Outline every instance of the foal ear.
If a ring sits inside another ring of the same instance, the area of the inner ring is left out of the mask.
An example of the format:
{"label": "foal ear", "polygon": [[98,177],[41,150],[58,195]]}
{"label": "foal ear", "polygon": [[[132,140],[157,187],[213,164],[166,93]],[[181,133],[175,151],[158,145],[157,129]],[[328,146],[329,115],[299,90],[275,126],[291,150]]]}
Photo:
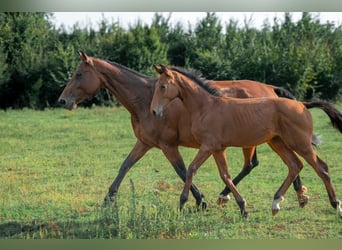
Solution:
{"label": "foal ear", "polygon": [[86,64],[91,64],[92,61],[91,60],[86,53],[82,51],[78,51],[78,53],[83,62],[88,63]]}

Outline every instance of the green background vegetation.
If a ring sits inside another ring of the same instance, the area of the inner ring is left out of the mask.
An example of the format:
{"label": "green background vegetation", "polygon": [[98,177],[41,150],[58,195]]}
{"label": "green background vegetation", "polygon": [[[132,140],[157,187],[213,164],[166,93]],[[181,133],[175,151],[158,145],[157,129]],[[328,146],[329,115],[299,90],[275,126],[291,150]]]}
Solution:
{"label": "green background vegetation", "polygon": [[[290,13],[285,13],[283,22],[277,19],[267,21],[261,29],[251,28],[247,21],[241,27],[233,20],[223,24],[215,13],[209,13],[193,27],[184,27],[179,23],[171,26],[169,18],[156,13],[151,24],[146,25],[139,21],[125,29],[118,23],[102,19],[98,31],[91,27],[80,28],[77,24],[70,29],[53,27],[53,13],[37,13],[11,12],[9,13],[0,13],[0,109],[28,107],[38,109],[54,106],[59,95],[79,63],[77,50],[83,50],[90,55],[117,62],[147,75],[154,75],[152,63],[165,63],[200,70],[207,79],[252,79],[287,88],[300,100],[309,99],[339,100],[341,96],[342,77],[342,28],[331,23],[322,23],[309,13],[304,13],[298,22],[293,21]],[[116,101],[107,92],[99,92],[92,101],[99,105],[110,105]]]}
{"label": "green background vegetation", "polygon": [[[287,168],[280,159],[266,144],[257,148],[260,164],[249,176],[238,185],[238,189],[247,201],[250,214],[246,220],[241,218],[238,207],[234,199],[224,207],[216,206],[216,200],[223,185],[212,157],[199,170],[194,181],[205,195],[205,199],[209,206],[206,212],[196,212],[194,199],[191,195],[183,213],[178,212],[179,197],[183,184],[159,149],[152,149],[132,168],[123,181],[117,196],[117,203],[111,207],[102,208],[103,199],[121,164],[136,141],[130,125],[129,114],[125,109],[114,107],[97,107],[90,109],[81,108],[75,111],[68,111],[61,109],[47,109],[43,111],[35,111],[31,109],[1,111],[0,134],[0,238],[41,239],[107,238],[116,239],[300,239],[342,239],[341,221],[336,212],[330,205],[323,183],[307,163],[301,173],[303,183],[308,187],[309,203],[304,209],[299,207],[292,185],[286,194],[279,213],[273,217],[271,211],[272,197],[287,175]],[[342,175],[340,145],[340,136],[336,130],[332,128],[326,115],[320,110],[313,110],[315,133],[322,136],[322,144],[317,150],[320,157],[329,164],[332,179],[338,196],[342,197]],[[228,148],[227,153],[231,175],[235,176],[240,170],[243,163],[242,151],[237,148]],[[196,150],[181,147],[180,151],[188,165],[195,155]]]}

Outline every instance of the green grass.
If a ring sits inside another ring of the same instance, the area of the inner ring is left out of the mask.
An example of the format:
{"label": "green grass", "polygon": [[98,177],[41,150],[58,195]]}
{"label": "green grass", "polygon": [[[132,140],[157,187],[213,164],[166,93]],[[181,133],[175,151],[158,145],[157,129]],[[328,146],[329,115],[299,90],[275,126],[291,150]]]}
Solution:
{"label": "green grass", "polygon": [[[242,219],[239,214],[239,210],[234,200],[223,207],[216,206],[216,198],[223,187],[214,162],[211,158],[199,169],[194,181],[205,195],[205,199],[209,206],[207,211],[197,212],[194,205],[195,201],[191,196],[182,213],[178,211],[179,197],[183,184],[160,151],[156,149],[149,151],[131,170],[121,184],[115,206],[103,208],[102,202],[123,161],[135,143],[135,137],[131,129],[129,115],[124,108],[96,108],[90,109],[79,109],[73,112],[60,109],[54,109],[43,111],[24,110],[20,111],[9,110],[0,112],[0,238],[43,239],[70,239],[75,238],[176,239],[298,239],[302,238],[335,239],[342,239],[342,222],[330,205],[323,183],[306,163],[301,175],[304,184],[308,187],[309,203],[304,209],[299,208],[294,190],[290,187],[281,206],[281,211],[274,217],[271,213],[271,205],[274,194],[287,174],[287,168],[275,154],[265,145],[258,147],[259,166],[237,187],[248,203],[249,219]],[[328,164],[338,197],[342,197],[342,174],[341,135],[330,126],[327,116],[321,110],[313,110],[315,133],[321,135],[323,141],[317,152]],[[231,175],[235,176],[240,170],[243,162],[241,150],[237,148],[231,148],[227,151]],[[192,149],[180,148],[186,164],[190,163],[197,151]]]}

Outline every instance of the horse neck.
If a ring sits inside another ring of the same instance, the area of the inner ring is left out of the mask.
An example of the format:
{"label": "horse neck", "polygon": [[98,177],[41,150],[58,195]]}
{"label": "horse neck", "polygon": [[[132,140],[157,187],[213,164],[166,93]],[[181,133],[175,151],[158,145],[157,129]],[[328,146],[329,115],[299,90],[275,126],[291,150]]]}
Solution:
{"label": "horse neck", "polygon": [[95,67],[97,71],[100,75],[105,88],[109,90],[130,113],[137,114],[141,110],[149,110],[149,106],[152,98],[154,86],[156,81],[156,79],[151,78],[117,64],[113,63],[113,64],[98,60],[95,60]]}

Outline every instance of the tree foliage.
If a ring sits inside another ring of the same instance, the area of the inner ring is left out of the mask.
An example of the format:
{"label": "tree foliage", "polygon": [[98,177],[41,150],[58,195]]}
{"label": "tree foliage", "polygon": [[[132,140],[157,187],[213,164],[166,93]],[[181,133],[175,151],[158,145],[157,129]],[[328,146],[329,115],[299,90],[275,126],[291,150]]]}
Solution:
{"label": "tree foliage", "polygon": [[[166,17],[156,13],[150,25],[143,24],[140,20],[125,29],[117,22],[110,22],[104,18],[96,30],[91,27],[81,28],[76,24],[70,29],[54,27],[51,20],[53,13],[15,13],[0,13],[0,108],[20,108],[24,107],[43,108],[56,105],[57,98],[80,61],[76,52],[81,49],[91,55],[114,61],[149,75],[155,75],[152,67],[153,63],[164,63],[196,69],[209,79],[250,79],[284,87],[290,90],[300,99],[316,99],[337,100],[341,99],[342,75],[342,28],[332,23],[321,23],[319,18],[303,12],[301,19],[295,23],[290,13],[285,13],[283,22],[276,18],[272,22],[266,21],[261,29],[252,28],[246,20],[242,26],[232,19],[224,25],[215,13],[209,13],[193,27],[186,28],[179,23],[171,25],[170,20],[171,14]],[[100,91],[93,100],[100,105],[106,105],[113,100],[107,92]]]}

